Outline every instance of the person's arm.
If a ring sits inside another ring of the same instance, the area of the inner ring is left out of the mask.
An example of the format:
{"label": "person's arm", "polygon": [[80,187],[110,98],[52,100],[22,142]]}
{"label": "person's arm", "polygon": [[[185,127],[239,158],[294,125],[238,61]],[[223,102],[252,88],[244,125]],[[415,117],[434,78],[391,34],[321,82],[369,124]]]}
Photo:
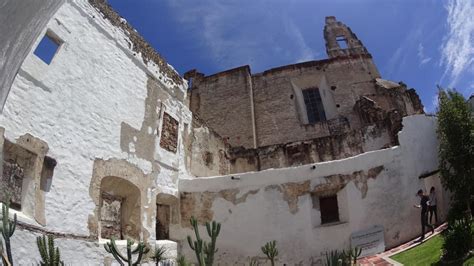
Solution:
{"label": "person's arm", "polygon": [[417,208],[421,208],[421,205],[416,205],[415,203],[414,207]]}

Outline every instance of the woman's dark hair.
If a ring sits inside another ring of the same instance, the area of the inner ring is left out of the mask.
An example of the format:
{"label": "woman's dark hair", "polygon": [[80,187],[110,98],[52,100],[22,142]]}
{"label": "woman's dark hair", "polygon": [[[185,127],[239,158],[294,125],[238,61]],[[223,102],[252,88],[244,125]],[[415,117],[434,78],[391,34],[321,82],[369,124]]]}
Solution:
{"label": "woman's dark hair", "polygon": [[431,192],[435,191],[435,187],[433,185],[430,190],[430,192]]}

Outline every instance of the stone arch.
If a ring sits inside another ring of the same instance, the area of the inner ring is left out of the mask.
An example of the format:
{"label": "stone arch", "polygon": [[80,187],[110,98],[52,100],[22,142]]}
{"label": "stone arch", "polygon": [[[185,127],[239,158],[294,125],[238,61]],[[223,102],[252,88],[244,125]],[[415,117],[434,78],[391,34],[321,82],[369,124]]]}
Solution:
{"label": "stone arch", "polygon": [[[150,203],[147,196],[149,189],[153,187],[153,178],[152,174],[146,174],[137,166],[123,159],[111,159],[107,160],[99,159],[95,159],[93,167],[93,171],[89,189],[89,193],[95,206],[93,214],[89,215],[88,224],[90,235],[96,238],[101,238],[101,207],[103,203],[103,192],[105,192],[108,201],[114,200],[113,196],[118,197],[130,197],[128,203],[124,203],[124,207],[129,208],[127,204],[135,205],[135,210],[125,210],[124,215],[132,218],[131,223],[124,222],[124,226],[130,226],[124,230],[124,238],[128,237],[136,240],[140,239],[145,241],[149,238],[151,230],[150,230],[152,222],[147,219],[152,213],[154,209],[149,207]],[[129,193],[120,187],[122,186],[129,188],[134,193]]]}

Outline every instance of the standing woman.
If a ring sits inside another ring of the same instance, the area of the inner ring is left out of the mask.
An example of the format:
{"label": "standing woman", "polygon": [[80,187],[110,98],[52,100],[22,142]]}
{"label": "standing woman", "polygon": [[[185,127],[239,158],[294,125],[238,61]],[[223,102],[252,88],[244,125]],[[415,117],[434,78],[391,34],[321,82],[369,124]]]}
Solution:
{"label": "standing woman", "polygon": [[429,197],[429,216],[430,214],[429,221],[431,225],[432,223],[432,219],[434,213],[435,216],[435,224],[438,224],[437,211],[437,201],[436,197],[435,188],[433,187],[431,187]]}

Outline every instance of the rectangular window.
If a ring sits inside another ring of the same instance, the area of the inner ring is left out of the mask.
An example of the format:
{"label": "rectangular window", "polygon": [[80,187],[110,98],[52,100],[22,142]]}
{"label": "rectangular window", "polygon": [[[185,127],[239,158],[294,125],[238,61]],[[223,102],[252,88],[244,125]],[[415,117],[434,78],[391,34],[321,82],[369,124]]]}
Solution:
{"label": "rectangular window", "polygon": [[318,88],[311,88],[303,90],[304,103],[305,102],[308,120],[308,123],[313,124],[321,121],[325,121],[327,119],[326,118],[322,101]]}
{"label": "rectangular window", "polygon": [[33,184],[35,164],[36,163],[37,155],[26,149],[22,146],[11,142],[7,140],[5,140],[3,148],[3,172],[0,178],[0,201],[6,202],[6,200],[10,200],[11,207],[17,210],[21,211],[22,207],[22,194],[24,194],[24,189],[28,188],[28,184]]}
{"label": "rectangular window", "polygon": [[43,37],[42,39],[36,48],[34,52],[34,54],[38,57],[44,62],[49,65],[50,64],[58,49],[61,44],[61,41],[51,35],[51,33],[47,32]]}
{"label": "rectangular window", "polygon": [[346,40],[345,36],[338,36],[337,35],[336,40],[338,44],[341,49],[347,49],[348,47],[347,42],[347,38]]}
{"label": "rectangular window", "polygon": [[171,214],[170,210],[170,206],[168,205],[157,204],[156,226],[156,239],[159,240],[164,240],[169,239],[169,234],[170,214]]}
{"label": "rectangular window", "polygon": [[337,195],[332,195],[334,196],[324,197],[320,197],[319,200],[320,206],[321,220],[321,224],[331,223],[334,222],[338,222],[339,220],[339,213],[338,208]]}

